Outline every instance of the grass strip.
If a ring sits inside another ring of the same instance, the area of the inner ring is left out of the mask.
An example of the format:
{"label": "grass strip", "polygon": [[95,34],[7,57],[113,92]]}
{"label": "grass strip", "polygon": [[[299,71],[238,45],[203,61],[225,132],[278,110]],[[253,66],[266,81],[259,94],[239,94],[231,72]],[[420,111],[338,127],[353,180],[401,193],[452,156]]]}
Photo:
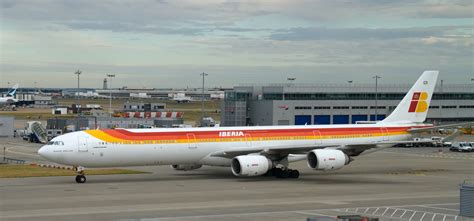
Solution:
{"label": "grass strip", "polygon": [[[76,176],[75,171],[71,170],[52,168],[41,167],[32,165],[15,165],[7,164],[5,165],[0,165],[0,178],[13,178],[36,177],[61,176]],[[144,174],[149,172],[138,171],[123,169],[86,169],[86,175],[105,175],[128,174]]]}

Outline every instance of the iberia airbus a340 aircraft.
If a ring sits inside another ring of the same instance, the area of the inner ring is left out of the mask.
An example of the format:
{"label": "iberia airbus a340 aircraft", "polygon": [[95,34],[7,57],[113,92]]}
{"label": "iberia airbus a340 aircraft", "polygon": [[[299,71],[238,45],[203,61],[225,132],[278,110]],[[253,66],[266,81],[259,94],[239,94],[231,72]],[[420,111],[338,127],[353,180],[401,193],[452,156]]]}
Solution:
{"label": "iberia airbus a340 aircraft", "polygon": [[311,169],[328,171],[339,169],[347,165],[357,156],[366,151],[371,152],[400,143],[410,142],[411,134],[419,131],[433,129],[432,125],[423,124],[426,118],[428,109],[437,79],[438,71],[425,71],[392,113],[382,121],[372,124],[324,125],[232,127],[202,128],[116,129],[88,130],[70,133],[56,137],[38,151],[40,155],[49,160],[57,163],[74,166],[77,173],[76,182],[85,183],[84,167],[114,167],[156,165],[169,165],[178,170],[190,170],[199,168],[203,165],[214,166],[229,166],[235,176],[259,176],[269,174],[282,178],[299,178],[299,172],[288,168],[290,162],[305,160]]}

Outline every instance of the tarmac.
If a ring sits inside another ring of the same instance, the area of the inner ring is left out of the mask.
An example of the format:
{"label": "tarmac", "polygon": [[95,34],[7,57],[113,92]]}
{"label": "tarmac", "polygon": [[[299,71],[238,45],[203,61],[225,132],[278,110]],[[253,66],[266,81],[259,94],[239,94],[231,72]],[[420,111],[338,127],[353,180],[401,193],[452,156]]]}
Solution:
{"label": "tarmac", "polygon": [[[444,148],[418,148],[391,148],[385,150],[358,157],[351,164],[340,170],[328,172],[314,171],[306,167],[306,162],[295,163],[291,167],[300,171],[301,175],[299,179],[279,179],[271,177],[261,177],[239,178],[232,175],[230,168],[205,167],[192,171],[177,171],[167,166],[143,167],[135,167],[131,169],[153,172],[151,174],[87,176],[88,180],[86,184],[76,184],[73,177],[9,178],[0,179],[0,220],[185,220],[305,220],[309,217],[334,217],[338,215],[357,214],[388,220],[473,220],[459,216],[459,185],[465,180],[474,180],[474,153],[453,153]],[[6,145],[8,157],[14,157],[32,161],[44,161],[34,153],[40,145],[26,143],[17,139],[2,139],[0,145]]]}

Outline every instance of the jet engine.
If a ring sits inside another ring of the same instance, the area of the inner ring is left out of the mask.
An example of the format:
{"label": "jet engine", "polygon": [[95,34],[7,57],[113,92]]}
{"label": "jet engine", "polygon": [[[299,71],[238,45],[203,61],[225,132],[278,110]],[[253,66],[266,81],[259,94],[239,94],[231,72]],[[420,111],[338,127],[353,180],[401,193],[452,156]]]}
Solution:
{"label": "jet engine", "polygon": [[232,159],[232,161],[231,165],[232,171],[235,176],[258,176],[263,175],[269,171],[272,167],[272,163],[269,159],[264,156],[258,155],[246,155],[244,156],[239,156]]}
{"label": "jet engine", "polygon": [[184,164],[182,165],[171,165],[172,168],[176,170],[185,171],[198,169],[202,167],[202,165],[196,164]]}
{"label": "jet engine", "polygon": [[350,158],[345,153],[340,150],[328,149],[315,149],[307,154],[307,159],[308,165],[311,169],[320,170],[336,170],[341,168],[346,165],[350,163]]}

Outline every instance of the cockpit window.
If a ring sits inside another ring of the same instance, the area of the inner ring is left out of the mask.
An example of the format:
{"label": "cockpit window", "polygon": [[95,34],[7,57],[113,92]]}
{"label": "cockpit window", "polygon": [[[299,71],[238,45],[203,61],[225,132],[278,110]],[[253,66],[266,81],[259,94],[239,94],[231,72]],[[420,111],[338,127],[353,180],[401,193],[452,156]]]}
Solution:
{"label": "cockpit window", "polygon": [[63,146],[64,144],[64,142],[62,141],[51,141],[46,144],[48,145],[57,145],[60,146],[58,145]]}

